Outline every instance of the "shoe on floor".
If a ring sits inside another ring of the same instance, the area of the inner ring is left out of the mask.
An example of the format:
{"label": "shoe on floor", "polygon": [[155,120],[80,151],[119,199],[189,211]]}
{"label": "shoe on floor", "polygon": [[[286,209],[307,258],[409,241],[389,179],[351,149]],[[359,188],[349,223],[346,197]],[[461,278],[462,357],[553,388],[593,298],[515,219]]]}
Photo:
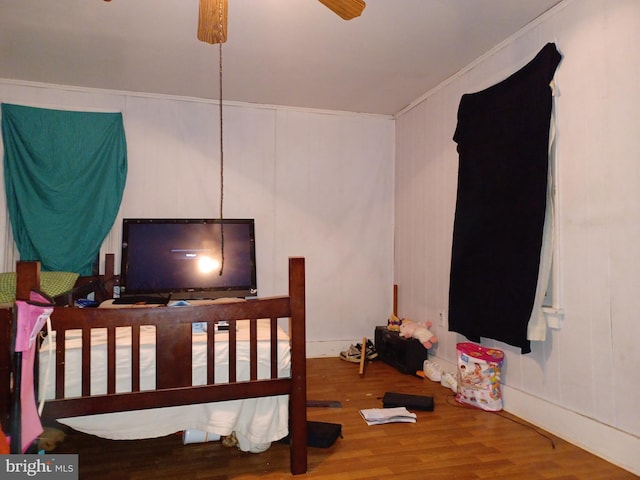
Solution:
{"label": "shoe on floor", "polygon": [[452,393],[457,393],[457,380],[455,375],[451,373],[447,372],[443,372],[441,376],[441,385],[452,390],[454,392]]}
{"label": "shoe on floor", "polygon": [[[367,361],[368,360],[374,360],[379,357],[376,349],[373,343],[369,340],[367,340],[366,345],[366,349],[365,353]],[[355,346],[361,350],[361,348],[360,343]]]}
{"label": "shoe on floor", "polygon": [[349,349],[345,351],[340,352],[340,359],[353,363],[359,363],[361,359],[361,349],[354,345],[350,345]]}
{"label": "shoe on floor", "polygon": [[423,371],[426,377],[432,381],[441,382],[442,378],[442,370],[438,363],[429,360],[425,360],[423,366]]}
{"label": "shoe on floor", "polygon": [[[355,345],[350,345],[349,349],[340,353],[340,358],[347,361],[354,363],[359,363],[361,360],[362,345],[359,343]],[[366,343],[365,356],[366,360],[374,360],[378,358],[378,354],[373,343],[369,340],[368,339]]]}

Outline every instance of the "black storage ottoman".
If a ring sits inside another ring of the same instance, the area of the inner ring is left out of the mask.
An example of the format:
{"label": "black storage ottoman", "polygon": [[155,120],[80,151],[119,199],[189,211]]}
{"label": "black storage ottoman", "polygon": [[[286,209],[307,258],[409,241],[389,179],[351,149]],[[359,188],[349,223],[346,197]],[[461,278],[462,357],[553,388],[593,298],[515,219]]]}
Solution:
{"label": "black storage ottoman", "polygon": [[399,332],[390,330],[385,326],[379,326],[375,328],[375,347],[381,360],[397,369],[404,374],[414,374],[418,371],[422,371],[424,362],[428,357],[428,351],[416,338],[405,338],[400,336]]}

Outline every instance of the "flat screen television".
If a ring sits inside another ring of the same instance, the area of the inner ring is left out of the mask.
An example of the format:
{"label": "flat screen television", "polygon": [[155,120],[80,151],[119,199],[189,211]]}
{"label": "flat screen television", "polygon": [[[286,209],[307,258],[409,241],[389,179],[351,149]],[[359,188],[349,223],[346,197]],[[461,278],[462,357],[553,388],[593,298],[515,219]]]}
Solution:
{"label": "flat screen television", "polygon": [[249,297],[257,295],[254,219],[123,219],[120,282],[120,296],[141,295],[167,297],[174,299],[192,299],[230,297]]}

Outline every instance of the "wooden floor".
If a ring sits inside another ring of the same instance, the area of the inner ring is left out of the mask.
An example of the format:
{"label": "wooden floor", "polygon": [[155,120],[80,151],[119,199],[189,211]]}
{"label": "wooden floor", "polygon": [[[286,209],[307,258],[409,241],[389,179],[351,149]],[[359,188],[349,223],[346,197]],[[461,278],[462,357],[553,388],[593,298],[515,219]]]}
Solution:
{"label": "wooden floor", "polygon": [[[309,448],[309,473],[294,478],[325,479],[438,479],[563,479],[630,479],[636,476],[547,433],[539,430],[506,413],[490,413],[456,404],[451,391],[431,381],[401,374],[382,362],[368,362],[363,378],[358,375],[358,366],[333,358],[308,360],[308,399],[313,400],[339,400],[342,408],[308,408],[309,419],[343,424],[343,436],[329,449]],[[286,445],[275,443],[263,454],[251,454],[224,447],[218,442],[183,445],[179,434],[157,439],[129,441],[110,441],[72,431],[53,453],[79,453],[80,479],[210,479],[289,479],[289,451]],[[358,413],[361,408],[381,408],[381,398],[385,390],[433,396],[436,404],[433,412],[417,412],[417,423],[367,426]]]}

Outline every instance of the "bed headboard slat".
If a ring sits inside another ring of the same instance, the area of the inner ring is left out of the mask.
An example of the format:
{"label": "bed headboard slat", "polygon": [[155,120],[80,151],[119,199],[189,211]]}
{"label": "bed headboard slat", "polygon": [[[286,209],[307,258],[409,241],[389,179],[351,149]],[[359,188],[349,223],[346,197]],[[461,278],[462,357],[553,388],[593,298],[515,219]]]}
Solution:
{"label": "bed headboard slat", "polygon": [[207,341],[208,345],[207,352],[207,384],[215,384],[215,350],[214,346],[215,338],[215,329],[216,327],[214,323],[207,323]]}
{"label": "bed headboard slat", "polygon": [[[160,389],[192,386],[192,328],[190,323],[161,322],[156,324],[156,388]],[[159,307],[169,310],[169,308]]]}
{"label": "bed headboard slat", "polygon": [[250,380],[253,381],[257,380],[258,376],[258,369],[257,360],[258,356],[257,341],[257,319],[250,319],[250,339],[249,343],[250,359]]}
{"label": "bed headboard slat", "polygon": [[140,325],[132,325],[131,329],[131,334],[132,338],[131,342],[131,351],[132,363],[131,367],[132,391],[136,392],[140,390]]}
{"label": "bed headboard slat", "polygon": [[271,318],[270,321],[270,378],[274,379],[278,377],[278,358],[277,354],[278,352],[277,343],[278,339],[277,336],[278,318]]}
{"label": "bed headboard slat", "polygon": [[228,380],[231,384],[237,381],[237,369],[236,365],[237,359],[237,328],[235,320],[229,320],[229,336],[228,334],[229,341],[229,356],[228,365],[229,371]]}
{"label": "bed headboard slat", "polygon": [[[65,358],[66,350],[64,341],[56,341],[56,375],[55,398],[64,398],[65,370]],[[56,330],[56,339],[66,339],[66,330]]]}
{"label": "bed headboard slat", "polygon": [[83,396],[90,396],[91,378],[91,329],[87,329],[82,331],[82,351],[81,355],[82,357],[81,390]]}
{"label": "bed headboard slat", "polygon": [[107,329],[107,394],[114,394],[116,390],[116,361],[115,354],[116,350],[115,327],[110,325]]}

